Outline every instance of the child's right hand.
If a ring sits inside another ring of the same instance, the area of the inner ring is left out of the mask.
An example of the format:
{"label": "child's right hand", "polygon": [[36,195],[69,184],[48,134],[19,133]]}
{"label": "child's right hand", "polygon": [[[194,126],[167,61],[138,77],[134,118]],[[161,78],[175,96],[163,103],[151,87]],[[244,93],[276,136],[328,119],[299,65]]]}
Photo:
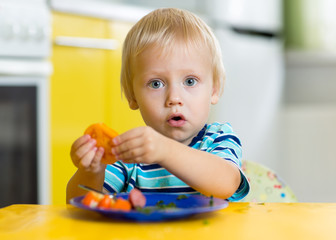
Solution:
{"label": "child's right hand", "polygon": [[103,171],[106,167],[106,164],[101,163],[101,160],[104,153],[104,148],[101,147],[97,148],[96,145],[96,140],[90,137],[92,136],[88,135],[84,135],[80,137],[72,144],[72,145],[70,154],[72,161],[77,168],[85,170],[89,172],[96,173]]}

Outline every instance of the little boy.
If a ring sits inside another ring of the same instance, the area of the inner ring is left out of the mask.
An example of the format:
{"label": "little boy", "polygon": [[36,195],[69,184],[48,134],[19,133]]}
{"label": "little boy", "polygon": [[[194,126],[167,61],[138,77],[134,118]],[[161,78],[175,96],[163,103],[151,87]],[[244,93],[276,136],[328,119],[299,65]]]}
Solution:
{"label": "little boy", "polygon": [[233,132],[230,125],[217,123],[207,124],[211,104],[216,104],[222,92],[225,77],[219,44],[208,26],[198,17],[187,11],[171,8],[155,10],[144,17],[130,30],[124,42],[123,51],[121,77],[122,89],[132,110],[139,109],[147,126],[132,129],[114,138],[113,142],[115,147],[110,150],[120,161],[112,165],[104,165],[100,161],[105,149],[95,147],[96,141],[88,135],[81,136],[73,144],[71,150],[71,159],[78,169],[67,185],[67,201],[76,196],[84,194],[77,184],[87,185],[96,189],[111,192],[128,192],[135,187],[144,192],[202,194],[235,201],[245,197],[249,190],[248,181],[240,169],[241,161],[241,142]]}

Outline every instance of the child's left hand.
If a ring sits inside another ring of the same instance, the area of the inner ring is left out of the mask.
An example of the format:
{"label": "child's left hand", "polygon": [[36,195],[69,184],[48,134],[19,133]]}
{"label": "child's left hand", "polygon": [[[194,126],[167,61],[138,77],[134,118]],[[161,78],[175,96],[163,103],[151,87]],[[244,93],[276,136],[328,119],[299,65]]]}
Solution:
{"label": "child's left hand", "polygon": [[167,146],[169,139],[157,132],[150,127],[146,126],[132,129],[114,138],[113,141],[115,147],[112,148],[112,152],[118,160],[121,160],[126,163],[145,163],[150,164],[162,162],[164,158],[170,153],[166,150],[170,147]]}

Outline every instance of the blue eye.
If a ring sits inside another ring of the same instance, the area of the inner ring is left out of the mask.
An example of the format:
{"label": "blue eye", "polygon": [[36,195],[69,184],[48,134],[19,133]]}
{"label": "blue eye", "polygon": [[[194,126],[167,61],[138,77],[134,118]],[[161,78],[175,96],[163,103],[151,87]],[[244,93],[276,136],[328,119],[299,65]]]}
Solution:
{"label": "blue eye", "polygon": [[184,82],[185,85],[188,86],[193,86],[197,84],[197,80],[194,78],[187,78]]}
{"label": "blue eye", "polygon": [[150,87],[154,89],[158,89],[164,86],[162,82],[158,80],[154,80],[150,82],[149,85]]}

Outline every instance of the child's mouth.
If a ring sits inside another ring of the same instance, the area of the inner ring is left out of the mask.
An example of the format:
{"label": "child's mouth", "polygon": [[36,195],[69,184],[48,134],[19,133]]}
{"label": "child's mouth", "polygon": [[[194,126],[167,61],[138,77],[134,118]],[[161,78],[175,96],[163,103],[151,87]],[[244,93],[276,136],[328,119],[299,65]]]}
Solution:
{"label": "child's mouth", "polygon": [[173,127],[179,127],[183,126],[186,121],[183,115],[181,114],[174,114],[170,116],[167,122],[168,122],[169,125]]}

